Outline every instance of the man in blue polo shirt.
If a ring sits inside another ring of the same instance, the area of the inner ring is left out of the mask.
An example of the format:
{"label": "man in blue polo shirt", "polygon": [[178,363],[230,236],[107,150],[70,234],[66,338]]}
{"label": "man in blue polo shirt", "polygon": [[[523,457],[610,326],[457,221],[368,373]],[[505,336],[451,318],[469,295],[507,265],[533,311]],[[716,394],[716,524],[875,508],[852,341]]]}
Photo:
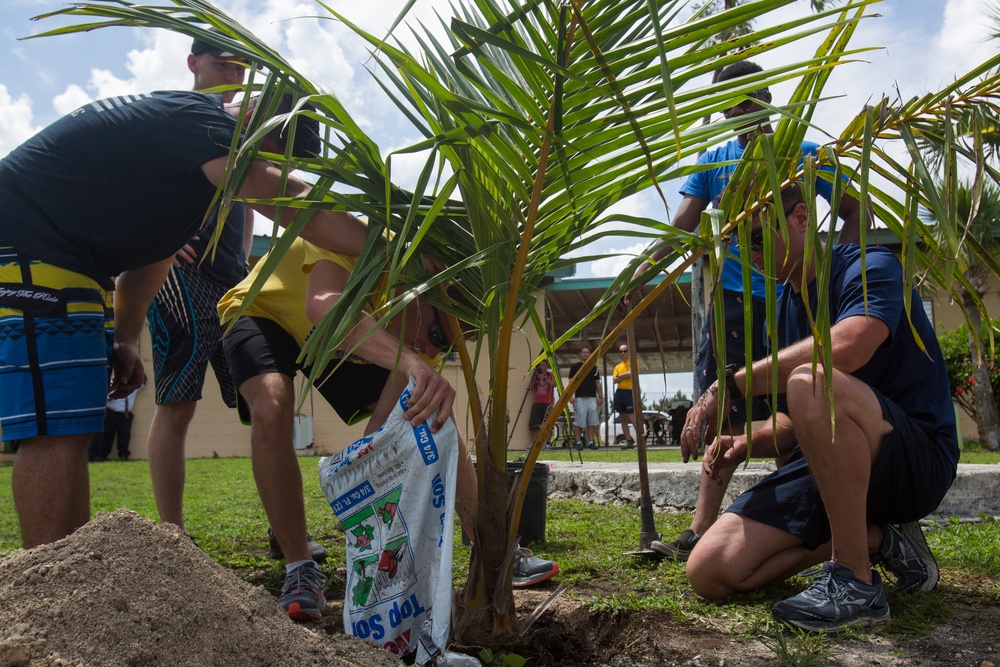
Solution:
{"label": "man in blue polo shirt", "polygon": [[[787,239],[778,231],[774,208],[753,219],[749,244],[755,266],[762,266],[765,237],[773,238],[777,282],[786,283],[776,313],[779,353],[752,363],[754,377],[770,377],[775,370],[779,392],[784,394],[773,421],[752,433],[752,453],[787,457],[780,468],[739,497],[697,543],[688,561],[687,574],[695,592],[714,600],[776,582],[823,562],[819,577],[801,594],[775,604],[771,612],[778,621],[809,631],[835,632],[852,625],[878,623],[890,618],[885,588],[870,562],[880,562],[896,577],[896,592],[929,591],[938,583],[938,569],[917,522],[937,507],[955,478],[959,454],[955,418],[944,359],[915,288],[904,293],[902,267],[890,250],[870,246],[863,261],[858,244],[834,246],[830,275],[821,282],[828,286],[832,367],[813,366],[815,347],[808,312],[817,313],[817,261],[804,262],[808,214],[798,183],[783,191],[780,204],[787,213]],[[712,384],[688,414],[681,446],[696,446],[703,425],[714,420],[719,402],[740,402],[746,389],[745,369],[727,369],[725,385]],[[747,436],[720,436],[707,450],[702,468],[712,479],[721,480],[720,470],[732,470],[748,456]],[[754,395],[770,391],[769,383],[753,383]]]}

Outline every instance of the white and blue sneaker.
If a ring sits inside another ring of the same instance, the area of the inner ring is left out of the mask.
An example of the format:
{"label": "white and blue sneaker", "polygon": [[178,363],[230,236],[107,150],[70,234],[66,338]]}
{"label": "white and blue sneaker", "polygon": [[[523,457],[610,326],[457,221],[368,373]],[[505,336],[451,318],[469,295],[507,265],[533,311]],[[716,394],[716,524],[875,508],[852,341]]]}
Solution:
{"label": "white and blue sneaker", "polygon": [[813,581],[802,593],[775,604],[772,608],[772,615],[778,621],[787,625],[812,632],[836,633],[848,627],[859,625],[869,625],[888,621],[890,616],[885,589],[878,573],[873,571],[873,581],[869,585],[857,579],[850,570],[839,566],[836,562],[825,562]]}

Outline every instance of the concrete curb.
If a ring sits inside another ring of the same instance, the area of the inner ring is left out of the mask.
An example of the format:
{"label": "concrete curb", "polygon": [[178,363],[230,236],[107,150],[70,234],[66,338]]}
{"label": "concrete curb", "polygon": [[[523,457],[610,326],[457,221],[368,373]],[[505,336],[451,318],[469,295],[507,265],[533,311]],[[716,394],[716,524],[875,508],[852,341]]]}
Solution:
{"label": "concrete curb", "polygon": [[[637,463],[573,463],[557,461],[549,463],[548,494],[550,498],[575,498],[596,503],[637,504],[641,495]],[[1000,464],[984,465],[959,464],[956,480],[934,515],[945,517],[975,518],[982,514],[994,516],[1000,515]],[[694,512],[701,468],[699,464],[659,463],[648,466],[650,493],[655,511],[663,512]],[[729,488],[724,506],[775,468],[771,462],[752,462],[744,469],[737,471]]]}

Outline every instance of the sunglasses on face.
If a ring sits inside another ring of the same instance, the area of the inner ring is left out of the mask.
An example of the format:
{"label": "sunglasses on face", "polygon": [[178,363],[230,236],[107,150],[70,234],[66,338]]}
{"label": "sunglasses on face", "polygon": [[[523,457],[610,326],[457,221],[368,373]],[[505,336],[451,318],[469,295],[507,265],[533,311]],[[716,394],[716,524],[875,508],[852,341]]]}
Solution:
{"label": "sunglasses on face", "polygon": [[627,354],[628,352],[628,350],[619,350],[619,353],[622,354]]}
{"label": "sunglasses on face", "polygon": [[[764,246],[764,242],[763,223],[761,226],[752,230],[749,239],[749,246],[750,250],[759,252],[763,250]],[[787,219],[791,213],[802,202],[795,202],[784,209],[785,218]]]}
{"label": "sunglasses on face", "polygon": [[433,307],[433,321],[428,325],[427,334],[428,340],[437,348],[442,351],[449,349],[452,344],[448,339],[444,332],[440,317],[439,311]]}

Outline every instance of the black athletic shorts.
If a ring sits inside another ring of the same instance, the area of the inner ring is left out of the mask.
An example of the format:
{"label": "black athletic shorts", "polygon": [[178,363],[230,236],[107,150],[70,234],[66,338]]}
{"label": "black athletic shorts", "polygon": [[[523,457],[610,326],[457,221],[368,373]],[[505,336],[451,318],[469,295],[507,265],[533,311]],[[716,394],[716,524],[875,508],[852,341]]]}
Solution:
{"label": "black athletic shorts", "polygon": [[[297,370],[309,374],[309,369],[301,367],[297,361],[300,349],[295,339],[278,324],[268,318],[240,317],[223,339],[223,344],[234,381],[238,387],[251,378],[268,373],[280,373],[294,378]],[[346,361],[334,370],[338,360],[333,360],[328,370],[318,381],[316,388],[346,424],[353,424],[369,416],[390,375],[390,370],[371,364]],[[246,401],[240,396],[238,403],[241,419],[249,425],[250,417]]]}
{"label": "black athletic shorts", "polygon": [[621,414],[633,414],[634,412],[633,393],[631,388],[627,389],[615,389],[614,398],[613,402],[615,411]]}
{"label": "black athletic shorts", "polygon": [[534,403],[531,409],[529,421],[529,430],[533,431],[538,430],[542,427],[541,426],[553,405],[550,403]]}
{"label": "black athletic shorts", "polygon": [[148,319],[152,343],[155,392],[155,400],[158,405],[183,401],[197,401],[201,399],[207,367],[211,363],[220,387],[223,400],[228,407],[235,407],[235,388],[221,344],[222,330],[216,305],[229,288],[225,284],[205,276],[194,266],[182,265],[181,268],[171,268],[166,280],[154,299],[148,312]]}
{"label": "black athletic shorts", "polygon": [[[725,339],[726,365],[733,364],[740,368],[746,366],[745,353],[745,322],[743,310],[744,297],[743,293],[721,290],[725,316]],[[695,361],[695,372],[700,392],[704,393],[718,378],[718,365],[712,342],[714,334],[714,310],[710,305],[705,319]],[[766,305],[752,298],[752,325],[751,329],[753,361],[763,358],[767,353],[765,334]],[[746,400],[731,401],[727,423],[733,425],[746,424]],[[753,420],[767,419],[771,414],[767,396],[753,396]]]}
{"label": "black athletic shorts", "polygon": [[[881,406],[883,418],[893,425],[893,430],[885,436],[880,456],[871,474],[867,498],[867,520],[879,524],[913,522],[926,516],[937,508],[956,476],[956,468],[940,445],[931,439],[932,427],[911,418],[898,406],[873,389]],[[830,540],[831,532],[825,509],[816,484],[800,449],[796,447],[784,465],[738,497],[726,510],[776,528],[800,538],[809,549],[814,549]]]}

